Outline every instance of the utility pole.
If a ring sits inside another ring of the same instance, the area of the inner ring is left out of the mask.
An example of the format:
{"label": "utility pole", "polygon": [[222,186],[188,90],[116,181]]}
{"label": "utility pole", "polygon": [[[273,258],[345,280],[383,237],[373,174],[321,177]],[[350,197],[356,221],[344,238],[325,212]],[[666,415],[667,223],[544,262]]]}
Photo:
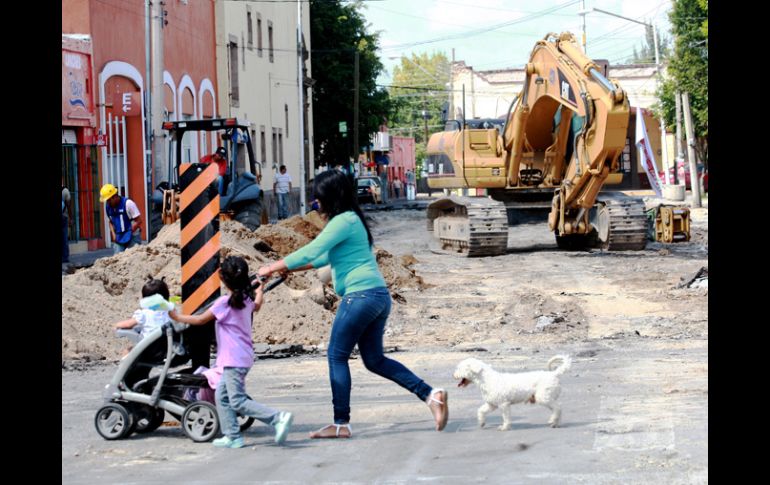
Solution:
{"label": "utility pole", "polygon": [[156,181],[165,180],[171,180],[171,174],[163,173],[167,166],[165,162],[166,155],[163,141],[166,136],[162,129],[164,106],[164,88],[163,73],[164,69],[163,30],[165,20],[164,11],[165,2],[158,0],[151,0],[151,44],[152,48],[151,83],[151,135],[155,177]]}
{"label": "utility pole", "polygon": [[677,91],[675,94],[676,116],[676,130],[675,134],[676,146],[675,167],[674,174],[674,182],[678,185],[678,169],[679,163],[684,161],[684,155],[682,141],[682,113],[681,94]]}
{"label": "utility pole", "polygon": [[[142,155],[145,162],[144,167],[149,172],[142,175],[147,179],[151,179],[152,173],[151,169],[152,137],[152,127],[151,123],[152,117],[151,102],[152,102],[150,85],[151,61],[151,21],[152,15],[151,0],[146,0],[145,5],[145,82],[143,91],[144,97],[144,112],[145,118],[144,122],[145,146],[145,151]],[[152,185],[150,181],[145,180],[146,192],[147,197],[146,202],[146,208],[152,208]],[[146,226],[148,230],[145,233],[148,240],[153,228],[149,227],[151,219],[146,217]],[[146,210],[145,216],[148,216],[149,210]],[[130,196],[127,192],[125,195]]]}
{"label": "utility pole", "polygon": [[298,67],[297,75],[298,95],[299,123],[299,139],[300,169],[300,216],[304,216],[306,211],[306,184],[305,161],[305,141],[304,118],[304,96],[303,71],[302,66],[303,62],[302,43],[302,0],[297,0],[297,45]]}
{"label": "utility pole", "polygon": [[695,154],[695,140],[689,98],[689,93],[686,92],[682,94],[682,102],[684,113],[684,118],[687,140],[687,148],[689,163],[690,176],[692,195],[692,207],[697,208],[701,208],[700,181],[697,170]]}
{"label": "utility pole", "polygon": [[[473,68],[471,66],[470,71],[471,96],[472,98],[471,103],[472,109],[471,118],[476,118],[476,105],[475,88]],[[466,117],[464,111],[464,118]]]}
{"label": "utility pole", "polygon": [[354,54],[354,101],[353,124],[353,159],[356,160],[358,155],[359,123],[359,52],[357,48]]}
{"label": "utility pole", "polygon": [[453,69],[455,61],[455,48],[452,48],[452,61],[450,67],[450,80],[449,103],[449,107],[448,120],[454,120],[456,116],[454,106],[454,82]]}
{"label": "utility pole", "polygon": [[[664,183],[668,184],[670,179],[669,170],[668,149],[665,122],[662,112],[659,119],[661,134],[662,159],[665,172]],[[653,33],[655,56],[655,60],[657,79],[658,83],[662,82],[662,76],[660,67],[660,63],[657,31],[655,24],[651,24]],[[676,172],[676,166],[673,171]]]}

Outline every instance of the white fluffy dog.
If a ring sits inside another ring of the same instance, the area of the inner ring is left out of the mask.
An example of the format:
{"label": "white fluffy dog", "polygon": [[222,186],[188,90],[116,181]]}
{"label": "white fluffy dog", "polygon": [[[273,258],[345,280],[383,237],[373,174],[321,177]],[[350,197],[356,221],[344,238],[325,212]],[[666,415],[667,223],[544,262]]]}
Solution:
{"label": "white fluffy dog", "polygon": [[[552,414],[548,422],[552,427],[560,426],[561,408],[556,401],[561,391],[559,376],[569,369],[572,361],[568,355],[558,355],[551,358],[548,362],[548,371],[536,371],[513,374],[496,372],[490,366],[475,358],[468,358],[459,363],[453,375],[455,379],[460,379],[458,387],[464,387],[472,382],[477,384],[481,390],[482,398],[485,402],[478,410],[477,414],[479,426],[483,427],[488,413],[500,407],[504,423],[498,429],[507,430],[511,428],[510,405],[523,402],[538,403],[552,410]],[[560,365],[554,369],[553,364],[558,361],[562,361]]]}

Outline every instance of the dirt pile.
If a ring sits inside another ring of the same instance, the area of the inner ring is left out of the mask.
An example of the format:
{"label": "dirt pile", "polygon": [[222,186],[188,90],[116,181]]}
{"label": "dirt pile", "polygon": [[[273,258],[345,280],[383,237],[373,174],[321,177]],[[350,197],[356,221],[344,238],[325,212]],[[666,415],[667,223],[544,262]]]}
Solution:
{"label": "dirt pile", "polygon": [[423,289],[428,287],[421,277],[416,275],[415,271],[408,267],[418,261],[411,255],[405,255],[400,257],[396,257],[383,249],[375,247],[375,254],[378,265],[388,286],[392,291],[396,289],[407,288],[412,288]]}
{"label": "dirt pile", "polygon": [[[172,295],[181,295],[181,273],[180,226],[179,222],[163,228],[150,244],[135,247],[113,257],[99,259],[93,266],[62,278],[62,360],[81,359],[88,360],[117,359],[129,342],[115,337],[114,323],[129,318],[138,307],[142,287],[148,275],[166,280]],[[337,299],[330,285],[324,285],[314,271],[295,274],[267,295],[263,307],[254,319],[253,338],[256,343],[317,345],[327,340]],[[253,273],[262,265],[276,260],[305,245],[321,231],[324,221],[314,212],[303,218],[296,216],[274,225],[266,225],[253,232],[234,220],[220,223],[221,245],[220,256],[236,255],[244,257]],[[408,267],[415,259],[396,258],[386,251],[377,248],[377,259],[389,288],[423,288],[425,283]]]}
{"label": "dirt pile", "polygon": [[[256,230],[254,234],[268,245],[277,256],[283,257],[300,248],[316,237],[323,227],[324,222],[316,212],[312,212],[304,218],[297,216],[284,220],[274,225],[262,226]],[[399,288],[415,288],[422,289],[427,287],[423,280],[409,267],[418,261],[411,255],[407,255],[397,258],[383,249],[375,247],[376,259],[388,287],[392,290]]]}
{"label": "dirt pile", "polygon": [[[164,277],[172,294],[181,294],[181,253],[179,245],[180,227],[178,222],[162,229],[157,238],[147,245],[135,247],[116,256],[100,259],[90,268],[84,269],[62,279],[62,359],[116,359],[129,342],[114,336],[114,323],[129,318],[138,307],[142,287],[148,275],[158,278]],[[317,344],[327,337],[333,314],[322,305],[326,302],[324,286],[312,272],[299,275],[293,275],[287,283],[276,288],[266,297],[264,306],[255,319],[254,342],[281,343],[287,342],[311,345]],[[237,222],[229,221],[220,224],[222,258],[234,254],[245,258],[254,273],[259,266],[276,259],[253,248],[261,238]],[[285,228],[280,228],[298,239],[305,237]]]}

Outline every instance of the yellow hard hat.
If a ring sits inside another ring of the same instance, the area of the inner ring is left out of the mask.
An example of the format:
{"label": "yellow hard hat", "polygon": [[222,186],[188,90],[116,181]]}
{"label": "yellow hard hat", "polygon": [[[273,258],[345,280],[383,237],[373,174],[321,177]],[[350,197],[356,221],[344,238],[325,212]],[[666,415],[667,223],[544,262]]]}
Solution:
{"label": "yellow hard hat", "polygon": [[100,201],[105,202],[111,198],[114,195],[118,193],[117,189],[114,185],[110,184],[106,184],[100,188]]}

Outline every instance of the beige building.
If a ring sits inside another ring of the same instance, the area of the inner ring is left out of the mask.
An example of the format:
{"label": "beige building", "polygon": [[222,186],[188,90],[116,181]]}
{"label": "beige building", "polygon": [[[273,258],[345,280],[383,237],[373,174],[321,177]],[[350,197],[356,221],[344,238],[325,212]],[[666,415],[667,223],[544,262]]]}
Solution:
{"label": "beige building", "polygon": [[[515,95],[522,90],[525,77],[524,68],[481,71],[475,70],[463,61],[454,62],[452,73],[452,80],[454,88],[453,101],[455,117],[461,116],[463,103],[462,92],[463,84],[465,88],[465,110],[467,118],[497,118],[505,116]],[[650,108],[654,104],[657,85],[655,66],[646,64],[609,66],[609,77],[616,80],[627,93],[632,107]]]}
{"label": "beige building", "polygon": [[[251,124],[252,143],[256,159],[262,170],[261,185],[265,193],[265,207],[271,219],[275,217],[276,207],[272,193],[274,177],[281,165],[285,165],[293,180],[290,213],[299,213],[300,167],[300,110],[297,80],[298,63],[297,48],[297,3],[291,2],[234,1],[217,0],[215,8],[218,96],[221,115],[248,120]],[[312,95],[309,89],[304,93],[306,106],[304,113],[306,175],[311,173],[313,155]],[[302,27],[305,49],[309,52],[311,47],[308,3],[302,3]],[[312,77],[309,56],[305,63],[305,78]],[[245,170],[245,149],[242,145],[238,158]]]}

